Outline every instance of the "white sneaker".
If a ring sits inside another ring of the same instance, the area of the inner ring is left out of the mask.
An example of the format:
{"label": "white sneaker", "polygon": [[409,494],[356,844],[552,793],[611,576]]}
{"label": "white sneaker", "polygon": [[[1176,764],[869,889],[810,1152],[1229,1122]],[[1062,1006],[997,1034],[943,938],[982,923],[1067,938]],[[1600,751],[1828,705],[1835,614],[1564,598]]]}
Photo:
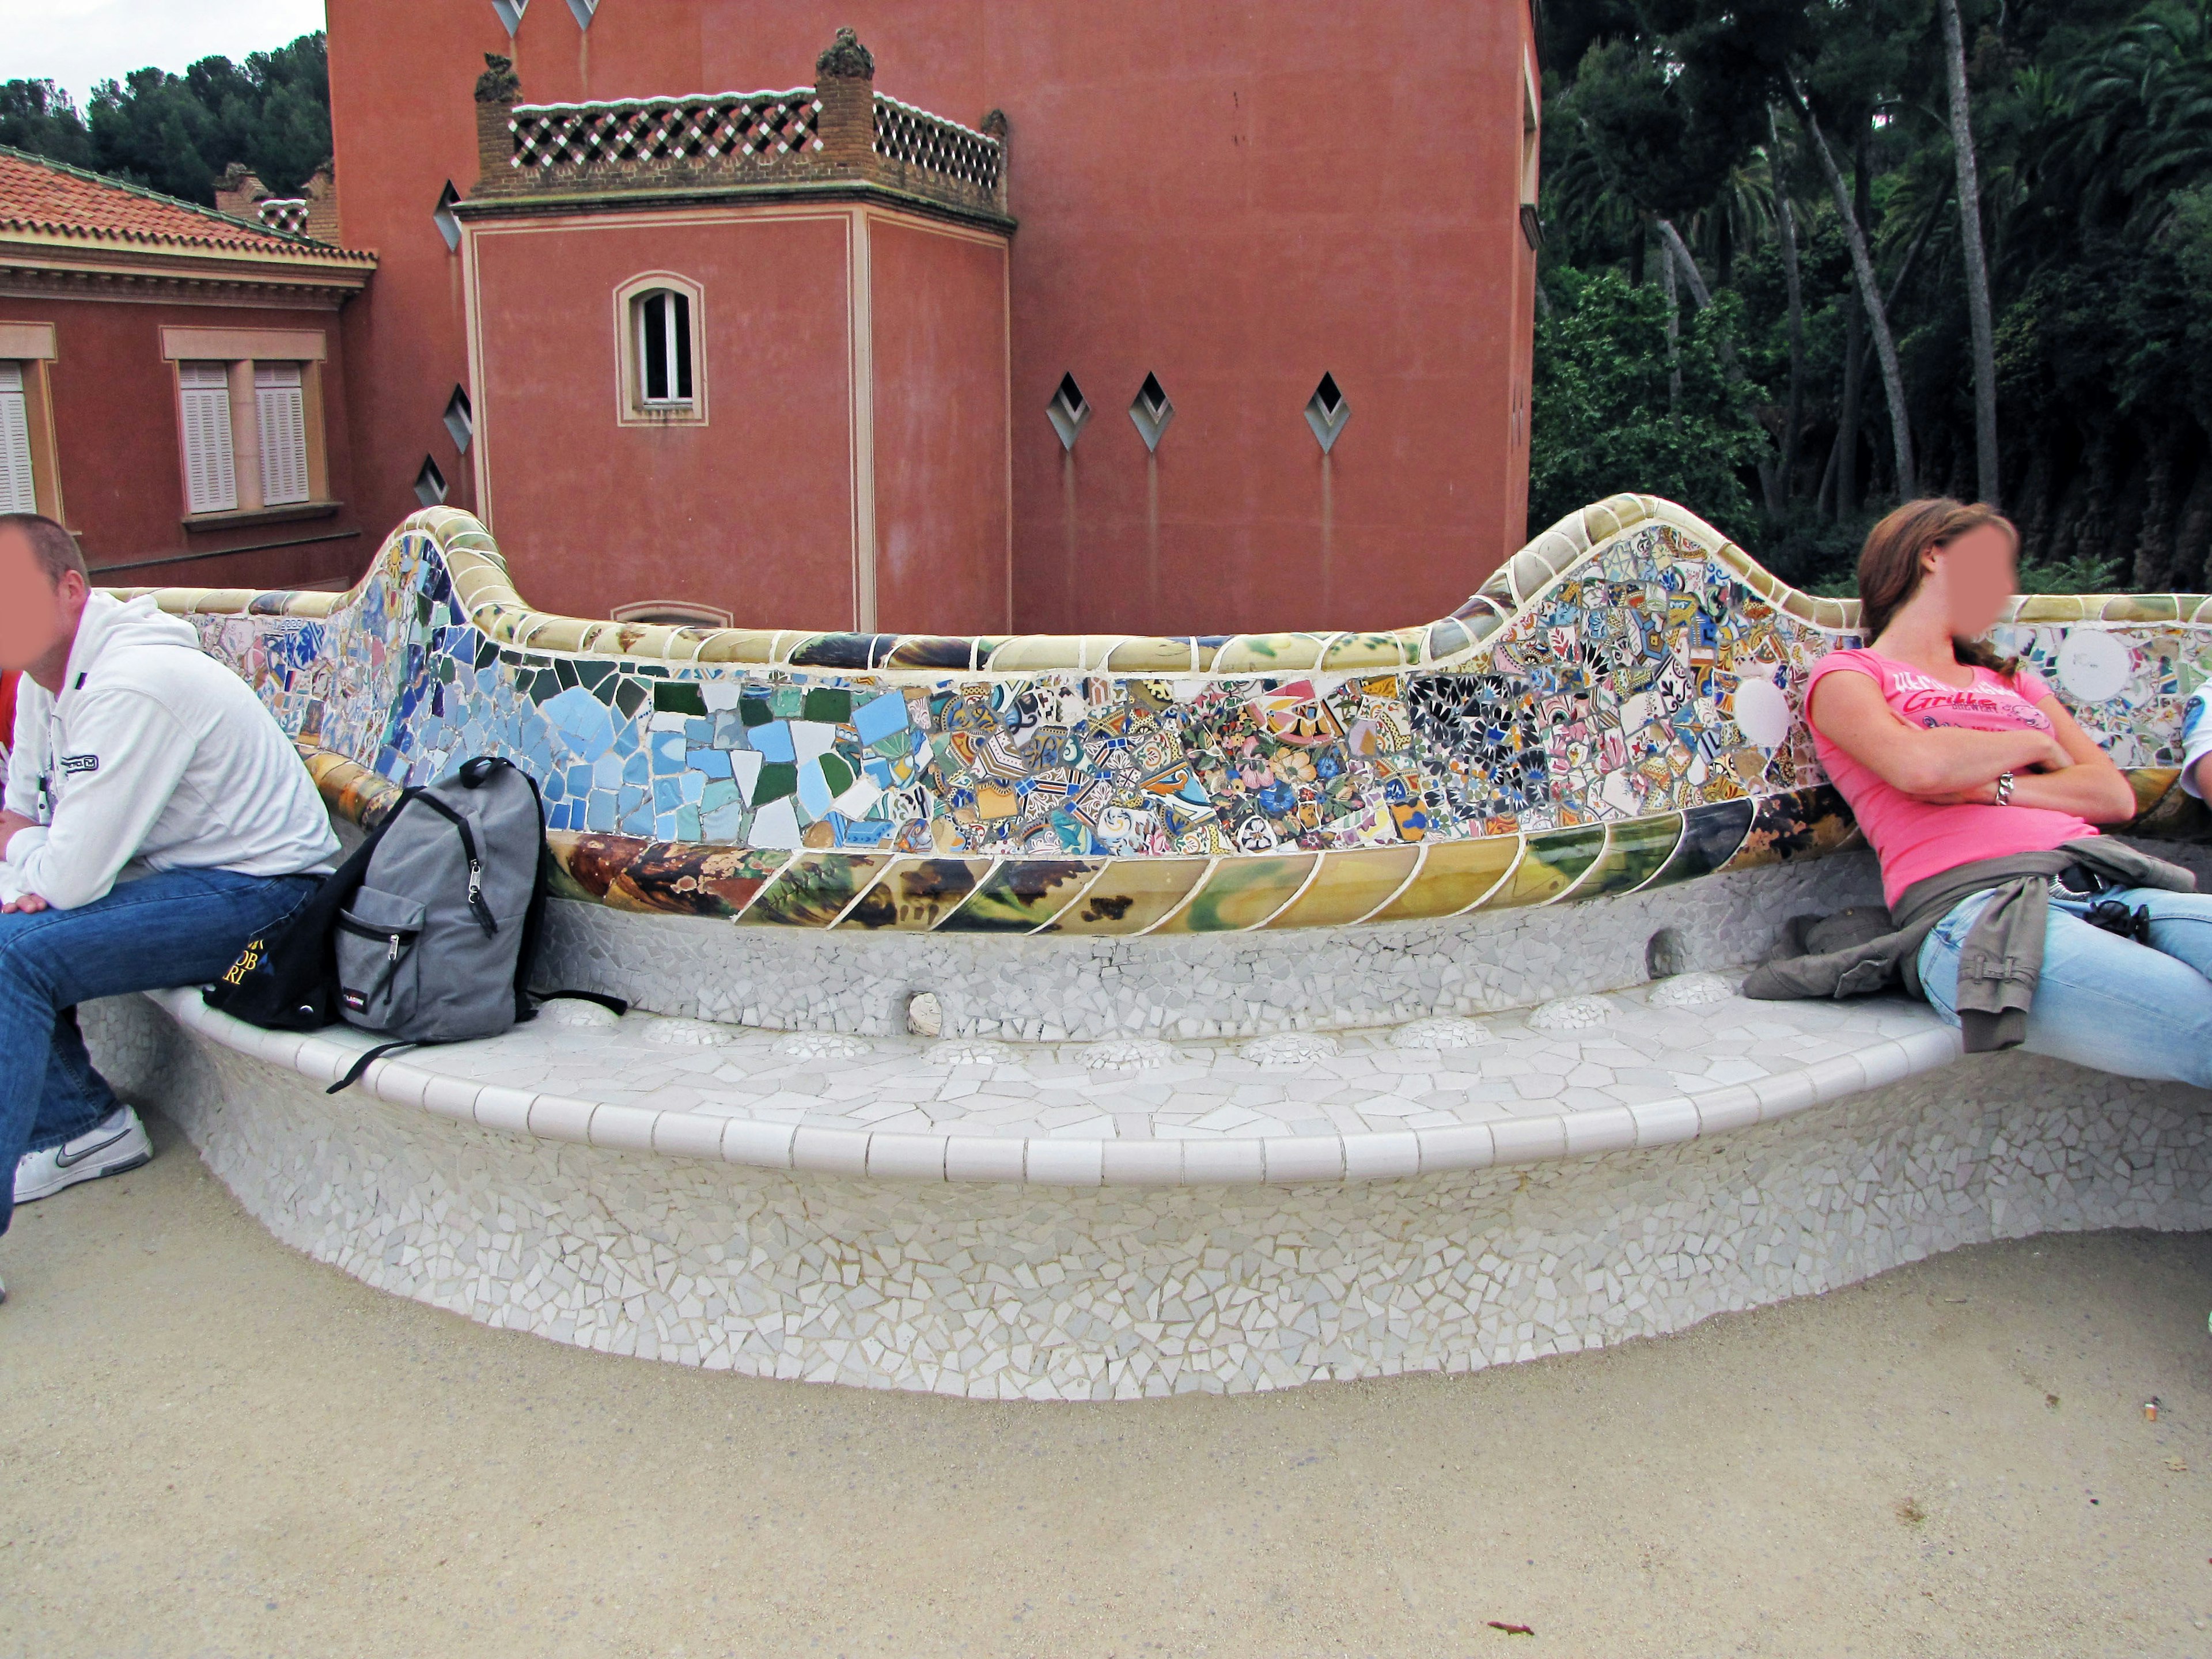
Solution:
{"label": "white sneaker", "polygon": [[58,1146],[22,1154],[15,1173],[14,1203],[19,1206],[50,1196],[74,1184],[133,1170],[149,1162],[153,1155],[149,1139],[134,1109],[120,1105],[94,1127]]}

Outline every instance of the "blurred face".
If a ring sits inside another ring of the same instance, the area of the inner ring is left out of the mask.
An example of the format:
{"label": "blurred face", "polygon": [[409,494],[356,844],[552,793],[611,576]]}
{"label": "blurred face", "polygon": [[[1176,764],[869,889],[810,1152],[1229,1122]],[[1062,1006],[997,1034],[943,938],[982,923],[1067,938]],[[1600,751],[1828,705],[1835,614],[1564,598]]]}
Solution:
{"label": "blurred face", "polygon": [[1937,586],[1953,635],[1965,638],[1977,638],[1995,623],[2015,591],[2015,552],[2012,538],[2000,526],[1984,524],[1960,534],[1948,544],[1923,551],[1923,583]]}
{"label": "blurred face", "polygon": [[21,531],[0,527],[0,671],[29,670],[60,649],[65,654],[84,608],[87,589],[82,579],[70,571],[58,585],[47,576]]}

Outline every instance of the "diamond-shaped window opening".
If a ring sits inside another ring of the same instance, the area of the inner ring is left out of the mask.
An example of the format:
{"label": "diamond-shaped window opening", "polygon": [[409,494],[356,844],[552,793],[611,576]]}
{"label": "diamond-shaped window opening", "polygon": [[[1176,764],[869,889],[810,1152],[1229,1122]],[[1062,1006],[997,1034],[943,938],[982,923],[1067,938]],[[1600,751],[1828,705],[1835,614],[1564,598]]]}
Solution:
{"label": "diamond-shaped window opening", "polygon": [[414,490],[421,505],[426,507],[443,503],[447,499],[448,486],[443,473],[437,466],[433,458],[426,455],[414,482]]}
{"label": "diamond-shaped window opening", "polygon": [[1155,374],[1149,372],[1130,407],[1129,414],[1149,452],[1155,452],[1175,413],[1175,409]]}
{"label": "diamond-shaped window opening", "polygon": [[473,422],[472,406],[464,388],[456,384],[443,415],[443,422],[459,453],[465,453],[472,438]]}
{"label": "diamond-shaped window opening", "polygon": [[492,0],[493,9],[508,33],[512,36],[515,34],[529,0]]}
{"label": "diamond-shaped window opening", "polygon": [[599,0],[567,0],[569,9],[574,16],[580,29],[589,30]]}
{"label": "diamond-shaped window opening", "polygon": [[450,252],[457,252],[460,244],[462,231],[461,222],[453,210],[453,205],[461,198],[449,179],[442,189],[434,215],[434,222]]}
{"label": "diamond-shaped window opening", "polygon": [[1072,374],[1065,374],[1047,408],[1048,416],[1065,450],[1071,450],[1093,412]]}
{"label": "diamond-shaped window opening", "polygon": [[1325,373],[1304,409],[1304,416],[1324,454],[1328,454],[1350,417],[1351,409],[1330,373]]}

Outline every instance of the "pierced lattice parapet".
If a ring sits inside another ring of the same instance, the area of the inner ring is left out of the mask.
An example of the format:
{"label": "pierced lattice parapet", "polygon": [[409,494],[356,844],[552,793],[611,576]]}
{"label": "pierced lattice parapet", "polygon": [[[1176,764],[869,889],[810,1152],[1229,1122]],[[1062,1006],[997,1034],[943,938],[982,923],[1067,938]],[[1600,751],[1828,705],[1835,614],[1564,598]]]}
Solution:
{"label": "pierced lattice parapet", "polygon": [[968,186],[987,197],[996,195],[1003,173],[1005,151],[995,138],[878,93],[874,99],[874,152],[885,160]]}
{"label": "pierced lattice parapet", "polygon": [[288,234],[304,234],[311,204],[307,199],[269,198],[256,204],[256,210],[261,223],[269,228]]}
{"label": "pierced lattice parapet", "polygon": [[510,166],[520,172],[574,177],[680,165],[771,163],[781,157],[805,156],[822,149],[818,118],[823,106],[811,87],[785,90],[596,103],[515,106],[509,125],[514,138]]}

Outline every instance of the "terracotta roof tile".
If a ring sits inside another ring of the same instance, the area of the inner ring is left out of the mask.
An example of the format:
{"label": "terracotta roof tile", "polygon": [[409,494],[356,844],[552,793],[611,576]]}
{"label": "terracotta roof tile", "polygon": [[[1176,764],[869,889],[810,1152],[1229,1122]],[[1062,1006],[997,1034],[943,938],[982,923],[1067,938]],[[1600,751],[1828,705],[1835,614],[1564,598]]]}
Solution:
{"label": "terracotta roof tile", "polygon": [[289,235],[136,185],[92,173],[0,145],[0,232],[31,232],[105,240],[356,261],[371,257],[297,235]]}

